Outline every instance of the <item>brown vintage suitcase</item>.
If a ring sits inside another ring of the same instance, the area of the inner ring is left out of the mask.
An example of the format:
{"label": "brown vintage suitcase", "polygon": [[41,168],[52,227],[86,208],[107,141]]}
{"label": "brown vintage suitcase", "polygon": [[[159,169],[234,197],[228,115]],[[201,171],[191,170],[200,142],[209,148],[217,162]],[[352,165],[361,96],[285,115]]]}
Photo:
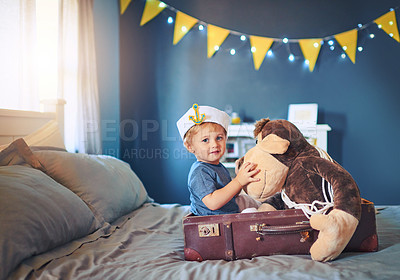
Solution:
{"label": "brown vintage suitcase", "polygon": [[[231,260],[278,254],[309,254],[309,249],[318,236],[318,232],[310,227],[309,222],[301,210],[290,210],[249,213],[232,214],[209,216],[200,216],[188,215],[183,219],[184,239],[184,252],[185,260],[196,261],[219,259]],[[374,203],[363,199],[361,219],[357,228],[345,251],[362,251],[367,252],[378,251],[378,240],[376,232],[376,224]]]}

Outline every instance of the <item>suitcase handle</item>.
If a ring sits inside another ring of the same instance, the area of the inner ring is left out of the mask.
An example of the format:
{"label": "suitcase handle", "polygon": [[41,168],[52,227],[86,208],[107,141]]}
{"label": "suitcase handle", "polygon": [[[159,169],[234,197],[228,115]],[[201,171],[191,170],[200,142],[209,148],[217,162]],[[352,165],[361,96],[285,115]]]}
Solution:
{"label": "suitcase handle", "polygon": [[300,222],[293,225],[274,225],[274,226],[263,224],[259,224],[258,226],[257,233],[262,235],[281,234],[290,234],[308,231],[312,231],[313,230],[311,227],[309,222]]}

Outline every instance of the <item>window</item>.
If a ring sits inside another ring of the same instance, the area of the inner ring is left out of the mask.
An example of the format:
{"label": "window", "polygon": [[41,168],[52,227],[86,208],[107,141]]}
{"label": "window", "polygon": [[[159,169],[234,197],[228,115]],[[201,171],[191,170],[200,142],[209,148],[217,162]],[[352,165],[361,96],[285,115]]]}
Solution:
{"label": "window", "polygon": [[57,99],[57,71],[58,19],[59,1],[47,0],[25,1],[5,0],[0,0],[0,36],[1,40],[0,49],[0,90],[0,107],[9,109],[36,110],[40,110],[40,99]]}
{"label": "window", "polygon": [[39,98],[40,100],[53,99],[57,99],[58,68],[58,39],[59,5],[58,1],[50,0],[36,0],[36,15],[37,37],[37,86]]}

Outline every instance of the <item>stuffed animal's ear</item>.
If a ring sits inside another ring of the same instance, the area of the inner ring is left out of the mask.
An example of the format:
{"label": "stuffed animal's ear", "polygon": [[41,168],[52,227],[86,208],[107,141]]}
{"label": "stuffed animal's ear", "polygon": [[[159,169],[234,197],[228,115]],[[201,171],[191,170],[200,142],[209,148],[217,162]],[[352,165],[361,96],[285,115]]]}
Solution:
{"label": "stuffed animal's ear", "polygon": [[[260,142],[258,141],[258,145],[260,145],[260,148],[265,151],[271,154],[284,154],[287,150],[290,144],[291,143],[287,140],[282,138],[274,134],[269,134]],[[257,137],[257,139],[260,139],[262,137]]]}

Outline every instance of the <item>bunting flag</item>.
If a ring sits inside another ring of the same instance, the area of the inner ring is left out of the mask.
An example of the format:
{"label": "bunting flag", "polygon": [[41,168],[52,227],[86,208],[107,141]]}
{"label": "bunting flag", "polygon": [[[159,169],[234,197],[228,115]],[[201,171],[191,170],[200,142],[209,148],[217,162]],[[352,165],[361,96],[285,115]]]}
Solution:
{"label": "bunting flag", "polygon": [[142,26],[159,14],[166,6],[167,5],[162,2],[157,0],[147,0],[145,5],[141,20],[140,25],[141,26]]}
{"label": "bunting flag", "polygon": [[124,13],[131,2],[131,0],[120,0],[120,11],[121,15]]}
{"label": "bunting flag", "polygon": [[267,52],[270,48],[273,42],[273,39],[264,37],[256,36],[250,36],[251,52],[252,50],[254,65],[254,66],[257,71],[260,67],[264,59]]}
{"label": "bunting flag", "polygon": [[308,64],[310,72],[313,72],[321,47],[321,44],[322,38],[318,38],[320,39],[303,39],[299,40],[299,44],[305,59],[308,61]]}
{"label": "bunting flag", "polygon": [[174,35],[173,40],[173,44],[176,45],[198,21],[198,20],[194,18],[179,11],[178,11],[176,15],[175,22]]}
{"label": "bunting flag", "polygon": [[357,29],[353,29],[353,30],[348,31],[338,34],[334,36],[336,40],[341,46],[342,48],[353,63],[354,65],[355,63],[356,56],[357,40],[358,33]]}
{"label": "bunting flag", "polygon": [[220,46],[229,34],[230,32],[229,30],[209,24],[207,28],[207,48],[208,58],[212,57],[216,50],[218,50]]}
{"label": "bunting flag", "polygon": [[398,42],[400,42],[399,33],[396,20],[395,11],[393,10],[389,12],[380,17],[373,21],[378,25],[378,27],[384,30],[387,34]]}
{"label": "bunting flag", "polygon": [[[359,24],[357,28],[334,35],[330,35],[322,38],[303,39],[273,38],[250,35],[212,25],[183,13],[159,0],[145,0],[145,5],[140,24],[142,26],[154,18],[166,8],[176,14],[173,41],[174,46],[198,23],[200,31],[207,27],[207,57],[211,58],[220,47],[229,34],[240,36],[241,41],[245,41],[249,38],[255,71],[258,71],[266,57],[267,52],[272,50],[275,46],[274,42],[280,42],[284,44],[277,44],[277,48],[287,44],[290,53],[290,44],[299,44],[301,50],[310,72],[314,71],[322,45],[327,41],[331,50],[335,50],[334,38],[339,46],[346,52],[341,54],[342,58],[348,57],[354,65],[356,63],[356,51],[363,51],[362,45],[358,47],[358,31],[368,28],[371,24],[376,24],[379,28],[384,30],[388,35],[400,43],[400,39],[398,27],[396,19],[396,11],[399,7],[392,9],[388,12],[372,21],[363,25]],[[120,12],[122,16],[132,1],[132,0],[120,0]],[[288,57],[290,61],[295,61],[296,57],[291,53]],[[168,16],[168,24],[172,23],[174,20],[172,16]],[[235,55],[237,51],[233,48],[229,50],[231,55]],[[370,32],[370,39],[374,38],[374,34]]]}

